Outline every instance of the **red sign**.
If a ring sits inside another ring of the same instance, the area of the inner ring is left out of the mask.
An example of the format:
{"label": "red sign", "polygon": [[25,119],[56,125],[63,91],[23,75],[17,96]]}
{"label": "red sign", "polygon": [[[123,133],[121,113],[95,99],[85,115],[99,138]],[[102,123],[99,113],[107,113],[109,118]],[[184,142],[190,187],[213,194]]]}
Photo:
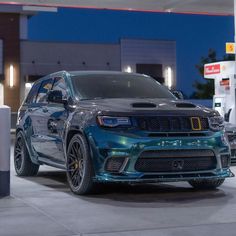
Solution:
{"label": "red sign", "polygon": [[206,75],[219,74],[221,72],[220,65],[221,64],[217,64],[213,65],[209,65],[205,66],[204,70],[204,74]]}

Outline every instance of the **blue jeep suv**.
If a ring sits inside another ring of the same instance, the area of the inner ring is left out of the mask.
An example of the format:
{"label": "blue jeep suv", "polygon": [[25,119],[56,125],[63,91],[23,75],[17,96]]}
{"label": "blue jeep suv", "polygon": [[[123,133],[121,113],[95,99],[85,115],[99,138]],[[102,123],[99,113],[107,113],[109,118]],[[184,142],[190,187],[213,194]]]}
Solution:
{"label": "blue jeep suv", "polygon": [[215,188],[221,185],[225,178],[234,176],[229,169],[230,163],[230,152],[228,142],[224,134],[224,126],[222,117],[216,111],[181,100],[176,99],[166,88],[148,76],[137,74],[117,72],[88,71],[70,72],[63,71],[48,75],[35,82],[19,110],[17,124],[14,159],[16,173],[20,176],[32,176],[37,174],[40,165],[45,164],[66,170],[69,185],[72,191],[77,194],[85,194],[93,192],[99,182],[149,183],[175,181],[188,181],[194,188]]}

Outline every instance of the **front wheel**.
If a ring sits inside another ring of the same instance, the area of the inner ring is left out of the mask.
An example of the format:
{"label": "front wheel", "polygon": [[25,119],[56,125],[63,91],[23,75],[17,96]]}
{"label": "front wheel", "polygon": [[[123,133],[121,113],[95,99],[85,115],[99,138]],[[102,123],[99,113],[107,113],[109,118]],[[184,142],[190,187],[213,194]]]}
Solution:
{"label": "front wheel", "polygon": [[206,179],[208,180],[193,180],[189,181],[189,184],[193,187],[197,189],[215,189],[222,185],[225,179],[208,179],[210,180]]}
{"label": "front wheel", "polygon": [[68,146],[67,153],[66,161],[67,173],[67,178],[71,191],[75,193],[75,194],[82,195],[92,193],[95,187],[95,183],[93,182],[94,172],[92,161],[90,155],[89,147],[86,139],[80,134],[77,134],[72,137]]}

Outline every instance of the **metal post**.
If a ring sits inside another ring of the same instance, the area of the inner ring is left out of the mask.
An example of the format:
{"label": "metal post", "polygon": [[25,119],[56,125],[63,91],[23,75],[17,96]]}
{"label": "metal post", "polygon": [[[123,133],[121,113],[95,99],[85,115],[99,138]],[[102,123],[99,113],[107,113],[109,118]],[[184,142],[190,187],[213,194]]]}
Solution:
{"label": "metal post", "polygon": [[[236,44],[236,0],[234,0],[234,41]],[[236,58],[235,56],[235,60],[236,62]]]}
{"label": "metal post", "polygon": [[[234,124],[236,124],[236,51],[235,52],[235,58],[234,73],[234,77],[233,75],[232,80],[230,84],[230,90],[234,90],[230,93],[233,95],[231,99],[232,99],[234,105],[234,109],[231,111],[235,111],[232,113],[232,117],[233,116],[231,120],[233,120]],[[234,0],[234,38],[235,48],[234,46],[235,50],[236,50],[236,0]]]}
{"label": "metal post", "polygon": [[10,121],[11,109],[7,106],[0,106],[0,197],[7,196],[10,194]]}

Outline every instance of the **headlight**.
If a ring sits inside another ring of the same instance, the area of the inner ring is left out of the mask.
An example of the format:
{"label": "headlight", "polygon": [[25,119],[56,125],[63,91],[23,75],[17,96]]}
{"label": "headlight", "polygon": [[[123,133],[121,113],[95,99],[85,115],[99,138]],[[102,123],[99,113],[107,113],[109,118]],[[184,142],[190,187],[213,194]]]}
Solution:
{"label": "headlight", "polygon": [[214,131],[219,131],[224,129],[224,121],[223,117],[219,116],[212,116],[214,117],[209,117],[209,125],[210,129],[212,129]]}
{"label": "headlight", "polygon": [[117,117],[103,116],[99,116],[97,117],[99,125],[105,127],[109,127],[126,126],[131,126],[131,121],[129,117]]}

